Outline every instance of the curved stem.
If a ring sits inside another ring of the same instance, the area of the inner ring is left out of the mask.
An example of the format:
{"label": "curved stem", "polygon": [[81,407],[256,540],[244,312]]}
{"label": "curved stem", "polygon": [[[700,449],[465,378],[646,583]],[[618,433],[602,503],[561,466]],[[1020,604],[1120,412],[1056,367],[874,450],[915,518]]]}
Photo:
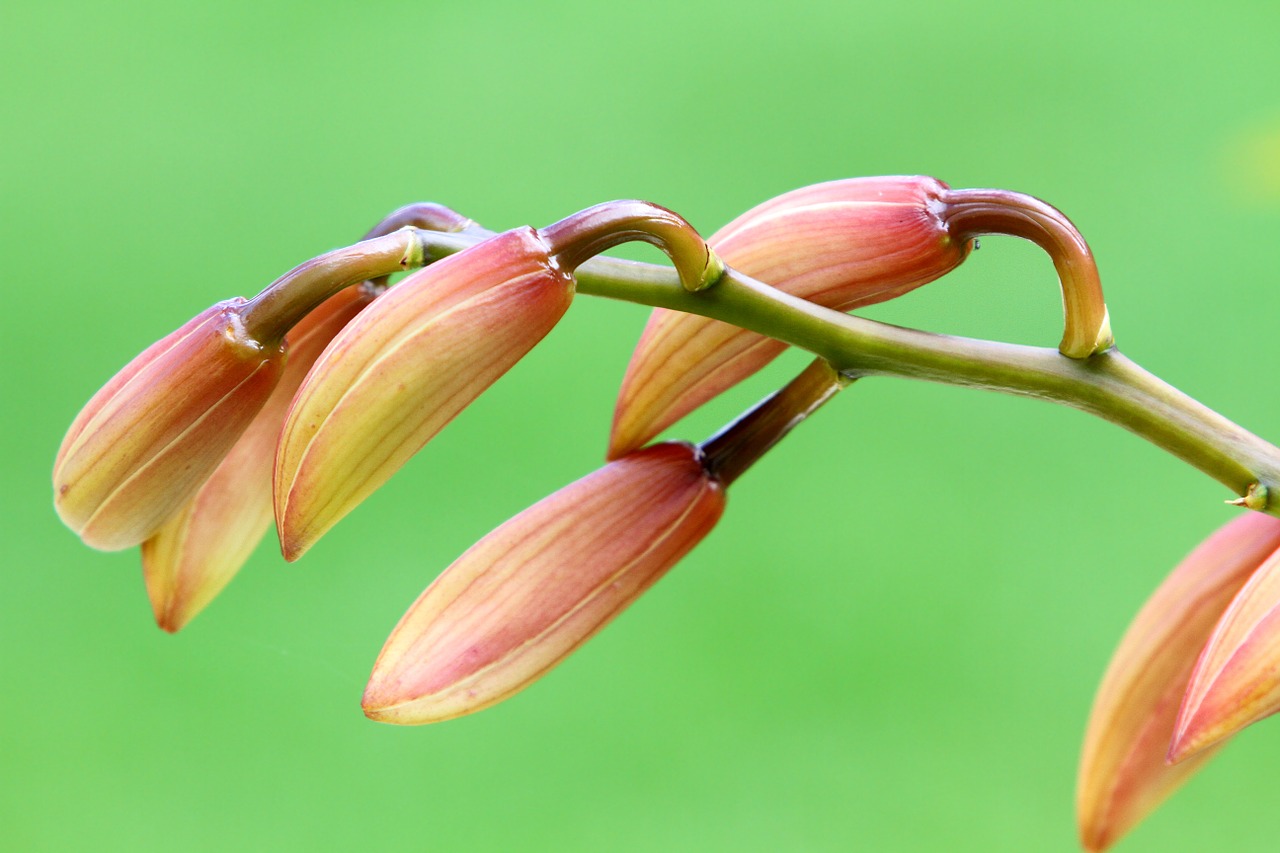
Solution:
{"label": "curved stem", "polygon": [[300,319],[339,290],[363,280],[376,291],[385,288],[390,274],[422,265],[426,262],[425,246],[419,236],[423,230],[464,234],[476,241],[493,236],[492,232],[444,205],[431,202],[420,202],[403,206],[390,213],[369,230],[360,243],[324,254],[302,264],[277,279],[244,306],[242,318],[248,332],[263,342],[278,342]]}
{"label": "curved stem", "polygon": [[[493,232],[446,206],[432,202],[418,202],[401,207],[389,214],[366,233],[362,240],[368,240],[388,234],[408,226],[432,231],[465,233],[483,237],[494,236]],[[389,274],[369,279],[369,285],[377,290],[383,289],[388,285]]]}
{"label": "curved stem", "polygon": [[1041,200],[1021,193],[996,189],[947,190],[943,197],[943,217],[950,231],[959,239],[969,240],[984,234],[1002,234],[1021,237],[1037,244],[1051,257],[1060,280],[1064,308],[1065,328],[1059,351],[1073,358],[1085,358],[1114,344],[1095,260],[1084,238],[1064,214]]}
{"label": "curved stem", "polygon": [[[1058,402],[1104,418],[1166,450],[1242,495],[1269,494],[1263,512],[1280,514],[1280,450],[1150,374],[1113,349],[1083,359],[1067,358],[1056,350],[978,340],[905,329],[829,310],[769,287],[728,267],[716,287],[695,293],[685,290],[676,272],[661,266],[601,257],[585,262],[577,272],[578,292],[693,313],[728,322],[814,352],[849,376],[891,375],[999,391]],[[472,245],[477,239],[461,234],[443,235],[424,232],[427,257],[438,258]]]}
{"label": "curved stem", "polygon": [[278,342],[305,315],[336,292],[355,283],[422,265],[426,257],[422,235],[428,233],[408,226],[392,233],[326,253],[301,264],[279,278],[244,305],[241,314],[247,333],[265,343]]}
{"label": "curved stem", "polygon": [[725,269],[723,264],[694,228],[681,216],[663,207],[644,201],[613,201],[592,206],[538,231],[539,234],[565,269],[572,272],[589,259],[624,242],[639,240],[655,245],[670,257],[688,291],[702,290],[716,283]]}
{"label": "curved stem", "polygon": [[362,240],[367,240],[388,234],[407,226],[442,232],[482,232],[486,235],[492,234],[470,219],[443,205],[432,202],[419,202],[400,207],[385,217],[365,234]]}

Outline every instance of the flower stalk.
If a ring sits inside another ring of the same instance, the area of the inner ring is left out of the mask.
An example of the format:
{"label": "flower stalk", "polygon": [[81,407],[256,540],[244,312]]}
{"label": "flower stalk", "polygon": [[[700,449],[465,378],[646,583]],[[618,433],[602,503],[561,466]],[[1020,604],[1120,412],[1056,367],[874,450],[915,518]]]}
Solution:
{"label": "flower stalk", "polygon": [[[1243,726],[1280,711],[1280,450],[1147,372],[1116,350],[1093,255],[1064,214],[1035,198],[1001,190],[953,190],[933,178],[910,176],[836,181],[787,193],[749,210],[707,242],[678,214],[644,201],[598,204],[540,230],[525,226],[498,235],[438,204],[411,204],[392,213],[355,245],[326,253],[291,270],[253,298],[221,301],[142,352],[90,399],[63,440],[53,473],[56,510],[87,545],[110,550],[142,544],[146,584],[159,625],[174,632],[202,609],[234,575],[274,515],[285,559],[295,560],[543,338],[580,292],[654,307],[619,394],[607,465],[514,517],[461,556],[409,609],[384,646],[363,699],[366,715],[385,722],[412,724],[449,719],[501,701],[541,677],[626,608],[709,533],[723,512],[727,487],[836,393],[863,376],[897,376],[1036,397],[1092,413],[1155,444],[1229,487],[1247,510],[1185,559],[1136,618],[1099,689],[1081,763],[1078,810],[1082,843],[1102,851],[1140,820]],[[983,233],[1031,239],[1052,257],[1062,291],[1065,333],[1057,350],[934,334],[849,316],[840,312],[892,298],[945,275],[965,259]],[[799,376],[701,445],[673,442],[644,446],[674,422],[765,365],[789,344],[818,356]],[[620,243],[639,239],[665,251],[674,268],[595,257]],[[391,273],[432,264],[388,289]]]}
{"label": "flower stalk", "polygon": [[724,265],[688,222],[670,210],[641,200],[599,203],[538,231],[562,267],[572,272],[586,261],[602,252],[626,242],[643,241],[658,247],[671,258],[684,289],[690,292],[698,292],[715,284],[724,273]]}
{"label": "flower stalk", "polygon": [[[851,377],[887,375],[997,391],[1056,402],[1102,417],[1165,450],[1230,488],[1238,497],[1270,490],[1261,511],[1280,516],[1280,450],[1151,374],[1113,348],[1084,359],[1066,358],[1058,350],[959,337],[903,328],[830,310],[781,292],[728,267],[715,287],[694,294],[685,289],[676,273],[667,267],[599,256],[583,263],[577,272],[577,292],[697,314],[728,322],[807,350],[829,361],[838,371]],[[424,254],[433,260],[459,251],[479,241],[470,235],[423,233]]]}
{"label": "flower stalk", "polygon": [[391,233],[326,253],[303,263],[279,278],[246,304],[242,313],[244,325],[250,335],[266,342],[278,341],[311,310],[342,289],[365,280],[380,280],[393,273],[421,266],[425,263],[423,240],[424,230],[408,225]]}
{"label": "flower stalk", "polygon": [[782,389],[766,398],[702,444],[703,467],[727,487],[802,422],[841,390],[854,381],[838,372],[827,362],[820,358],[815,360]]}
{"label": "flower stalk", "polygon": [[988,234],[1002,234],[1021,237],[1037,244],[1049,254],[1059,275],[1064,309],[1064,334],[1058,350],[1071,358],[1085,358],[1111,347],[1114,342],[1096,265],[1088,245],[1064,214],[1039,199],[1020,193],[996,189],[964,189],[945,191],[943,214],[949,228],[965,240]]}

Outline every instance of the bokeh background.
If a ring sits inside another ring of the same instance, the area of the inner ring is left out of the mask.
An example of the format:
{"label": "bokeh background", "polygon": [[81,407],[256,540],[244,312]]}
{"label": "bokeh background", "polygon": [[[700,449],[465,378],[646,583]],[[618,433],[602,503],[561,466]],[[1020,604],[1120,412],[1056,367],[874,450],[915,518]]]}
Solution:
{"label": "bokeh background", "polygon": [[[96,554],[61,527],[50,506],[49,468],[64,430],[88,396],[141,348],[218,298],[252,293],[298,261],[354,239],[390,209],[413,200],[441,200],[494,228],[541,224],[610,197],[646,197],[682,212],[706,233],[762,199],[810,182],[863,174],[929,173],[958,186],[1000,186],[1037,194],[1068,212],[1096,249],[1120,346],[1147,367],[1262,435],[1280,437],[1269,319],[1280,314],[1275,245],[1280,223],[1280,6],[1266,0],[1206,4],[837,2],[460,3],[8,2],[0,9],[0,239],[4,260],[0,629],[0,850],[1071,851],[1077,750],[1096,683],[1130,616],[1179,557],[1230,515],[1218,484],[1109,424],[1041,402],[890,379],[862,382],[784,443],[735,488],[721,527],[652,592],[546,680],[491,711],[430,728],[400,729],[365,721],[357,703],[373,659],[397,617],[442,567],[501,520],[599,465],[617,383],[647,312],[583,297],[551,337],[296,566],[266,541],[221,598],[177,637],[153,627],[135,552]],[[871,315],[929,329],[1053,346],[1061,321],[1052,266],[1032,245],[991,237],[959,272]],[[1246,733],[1118,848],[1123,851],[1275,850],[1280,726],[1265,723]],[[699,440],[806,363],[798,352],[671,431]]]}

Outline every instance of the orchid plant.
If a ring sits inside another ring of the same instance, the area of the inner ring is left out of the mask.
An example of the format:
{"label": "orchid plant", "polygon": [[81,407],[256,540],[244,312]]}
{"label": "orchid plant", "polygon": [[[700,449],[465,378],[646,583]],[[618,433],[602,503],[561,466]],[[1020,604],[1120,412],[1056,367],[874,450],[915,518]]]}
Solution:
{"label": "orchid plant", "polygon": [[[1062,212],[1030,196],[1002,190],[954,189],[929,177],[847,179],[795,190],[753,208],[705,240],[679,215],[650,203],[622,200],[594,206],[544,228],[493,233],[439,204],[415,204],[393,212],[359,242],[300,264],[252,298],[221,301],[143,351],[96,394],[74,420],[59,450],[53,476],[56,510],[87,545],[109,551],[140,545],[147,591],[160,628],[175,632],[212,602],[274,522],[285,559],[295,561],[543,338],[582,292],[655,308],[622,381],[605,466],[502,524],[442,572],[401,618],[375,663],[362,706],[375,721],[418,725],[468,714],[500,701],[537,680],[621,612],[707,535],[724,511],[727,488],[831,396],[867,375],[901,376],[1033,396],[1091,412],[1154,443],[1229,487],[1243,513],[1211,536],[1179,565],[1135,618],[1102,682],[1087,729],[1078,783],[1078,830],[1085,849],[1104,850],[1147,814],[1239,730],[1280,707],[1280,451],[1143,370],[1116,350],[1095,262],[1084,239]],[[951,272],[986,233],[1014,235],[1036,242],[1055,262],[1064,308],[1064,335],[1056,350],[961,338],[886,325],[843,313],[904,294]],[[790,344],[811,351],[817,359],[787,385],[701,444],[651,441],[682,417],[762,368]],[[675,269],[599,256],[626,240],[647,240],[668,255]],[[392,285],[391,274],[421,267]]]}

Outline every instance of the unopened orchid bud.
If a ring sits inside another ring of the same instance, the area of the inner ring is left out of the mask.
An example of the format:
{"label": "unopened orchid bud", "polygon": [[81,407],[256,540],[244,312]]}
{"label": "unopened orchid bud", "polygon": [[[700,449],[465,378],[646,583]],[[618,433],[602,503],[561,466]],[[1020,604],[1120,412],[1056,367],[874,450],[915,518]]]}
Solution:
{"label": "unopened orchid bud", "polygon": [[390,635],[376,663],[362,702],[366,714],[375,720],[401,724],[420,724],[441,721],[483,709],[520,691],[554,667],[634,601],[710,531],[724,510],[724,489],[702,466],[699,451],[688,444],[656,445],[627,456],[570,485],[503,524],[460,557],[413,604]]}
{"label": "unopened orchid bud", "polygon": [[523,228],[501,234],[407,277],[364,311],[331,342],[299,389],[282,428],[275,469],[275,513],[285,559],[296,559],[327,530],[374,491],[454,417],[539,342],[567,310],[573,295],[573,278],[553,263],[547,247],[532,228]]}
{"label": "unopened orchid bud", "polygon": [[[970,241],[953,239],[940,215],[945,184],[928,177],[881,177],[841,180],[798,189],[761,204],[719,230],[708,241],[725,263],[749,276],[826,307],[847,310],[888,300],[936,279],[958,265],[970,251]],[[640,446],[691,411],[759,370],[787,347],[782,343],[716,320],[666,309],[654,310],[629,365],[618,397],[609,453],[611,459]]]}
{"label": "unopened orchid bud", "polygon": [[[1028,196],[996,190],[953,190],[933,178],[912,176],[846,179],[798,189],[761,204],[719,230],[708,241],[725,263],[749,276],[825,307],[846,311],[892,299],[944,275],[965,260],[977,235],[1004,232],[1033,240],[1052,254],[1062,283],[1067,330],[1062,343],[1063,353],[1082,358],[1111,343],[1092,255],[1069,221],[1053,208]],[[628,366],[616,405],[609,455],[612,459],[644,444],[680,418],[761,369],[785,349],[785,344],[726,323],[666,309],[655,309]]]}
{"label": "unopened orchid bud", "polygon": [[[273,520],[272,480],[278,435],[292,399],[315,360],[337,333],[384,289],[387,277],[377,272],[416,264],[423,260],[413,229],[452,232],[486,233],[473,222],[439,203],[418,203],[399,208],[376,224],[356,246],[330,253],[296,267],[259,295],[258,323],[278,330],[296,322],[292,319],[320,299],[287,333],[289,358],[277,387],[246,431],[202,487],[163,527],[141,545],[144,578],[158,625],[169,632],[177,631],[199,612],[227,585],[246,561]],[[351,278],[373,273],[372,280],[350,287]],[[275,305],[262,314],[261,302]]]}
{"label": "unopened orchid bud", "polygon": [[1280,549],[1269,555],[1225,609],[1214,628],[1197,662],[1179,712],[1169,759],[1181,765],[1195,760],[1206,750],[1251,724],[1280,711],[1280,591]]}
{"label": "unopened orchid bud", "polygon": [[378,659],[364,697],[365,713],[376,720],[404,724],[436,722],[480,710],[518,692],[551,669],[628,606],[710,532],[724,510],[726,488],[849,382],[820,358],[783,387],[699,447],[667,442],[636,451],[552,495],[499,527],[457,560],[415,602],[392,633]]}
{"label": "unopened orchid bud", "polygon": [[270,395],[284,366],[284,347],[280,342],[267,343],[248,334],[241,319],[242,298],[216,304],[143,352],[101,389],[77,416],[61,446],[54,469],[55,506],[63,521],[93,547],[108,550],[125,549],[148,538],[196,492],[244,431]]}
{"label": "unopened orchid bud", "polygon": [[597,253],[627,240],[647,240],[669,253],[687,289],[698,290],[716,283],[724,268],[694,229],[675,213],[643,201],[617,201],[591,207],[540,230],[519,228],[478,243],[402,281],[346,328],[320,357],[295,398],[282,432],[275,470],[275,507],[283,554],[294,561],[334,524],[381,485],[442,428],[543,338],[566,311],[574,293],[576,267]]}
{"label": "unopened orchid bud", "polygon": [[1216,752],[1213,748],[1172,767],[1166,761],[1180,704],[1196,661],[1222,611],[1258,568],[1280,545],[1280,519],[1250,512],[1229,522],[1187,556],[1154,593],[1130,625],[1107,670],[1094,703],[1084,743],[1077,790],[1077,812],[1081,842],[1088,851],[1102,851],[1111,845],[1168,797]]}
{"label": "unopened orchid bud", "polygon": [[256,417],[211,476],[185,505],[142,545],[143,574],[157,623],[166,631],[176,632],[198,613],[232,580],[273,522],[272,477],[278,434],[294,395],[315,360],[335,335],[373,300],[374,289],[362,286],[344,289],[313,310],[287,334],[289,357],[278,385]]}

